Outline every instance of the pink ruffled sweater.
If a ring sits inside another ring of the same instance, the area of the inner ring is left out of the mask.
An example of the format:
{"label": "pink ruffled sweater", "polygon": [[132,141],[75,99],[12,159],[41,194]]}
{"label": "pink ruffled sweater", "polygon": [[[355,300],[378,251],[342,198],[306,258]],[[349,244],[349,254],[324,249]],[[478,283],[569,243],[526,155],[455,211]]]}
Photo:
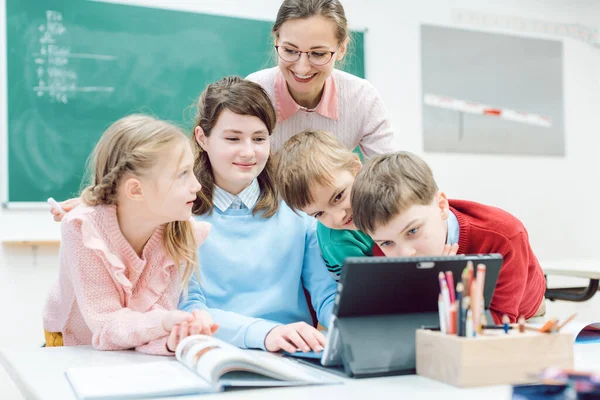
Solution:
{"label": "pink ruffled sweater", "polygon": [[[64,345],[91,345],[100,350],[118,350],[134,348],[142,353],[165,355],[171,354],[166,348],[166,342],[169,332],[162,328],[162,319],[168,311],[177,309],[181,288],[182,267],[178,268],[165,252],[163,244],[163,226],[156,230],[146,244],[140,258],[122,234],[117,219],[116,206],[78,206],[64,217],[62,224],[59,279],[52,287],[43,314],[43,325],[48,332],[62,332]],[[191,220],[194,225],[197,246],[204,241],[210,229],[210,224]]]}

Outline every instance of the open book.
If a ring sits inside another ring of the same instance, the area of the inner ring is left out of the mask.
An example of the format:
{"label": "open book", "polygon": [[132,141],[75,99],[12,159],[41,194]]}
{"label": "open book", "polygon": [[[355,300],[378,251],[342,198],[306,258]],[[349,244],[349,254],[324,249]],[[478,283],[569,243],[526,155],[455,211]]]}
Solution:
{"label": "open book", "polygon": [[341,379],[322,371],[302,364],[289,358],[259,350],[243,350],[213,337],[202,335],[196,335],[185,338],[176,348],[176,360],[172,360],[110,366],[73,368],[66,371],[66,375],[78,399],[85,400],[145,398],[217,392],[227,387],[263,387],[342,383]]}

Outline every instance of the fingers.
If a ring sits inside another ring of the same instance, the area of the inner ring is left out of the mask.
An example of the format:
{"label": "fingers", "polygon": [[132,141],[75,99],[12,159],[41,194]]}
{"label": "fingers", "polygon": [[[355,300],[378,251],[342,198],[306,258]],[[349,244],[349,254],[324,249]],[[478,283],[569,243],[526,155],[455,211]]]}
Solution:
{"label": "fingers", "polygon": [[59,222],[63,219],[64,215],[64,214],[60,212],[56,209],[51,207],[50,212],[53,216],[54,221]]}
{"label": "fingers", "polygon": [[460,244],[456,243],[452,245],[450,249],[449,255],[456,255],[458,251],[459,247],[459,245]]}
{"label": "fingers", "polygon": [[189,322],[189,323],[193,322],[194,319],[193,314],[183,311],[179,310],[175,310],[173,311],[175,322],[174,324],[179,324],[185,321]]}
{"label": "fingers", "polygon": [[190,335],[194,335],[201,334],[201,328],[198,324],[194,323],[190,325],[189,334]]}
{"label": "fingers", "polygon": [[302,350],[300,351],[306,352],[310,351],[310,347],[304,340],[296,330],[291,330],[288,334],[286,340],[287,338],[287,341],[293,343],[296,348]]}
{"label": "fingers", "polygon": [[318,343],[321,347],[321,350],[314,350],[318,352],[323,350],[326,345],[327,341],[327,340],[324,334],[321,332],[317,330],[313,334]]}
{"label": "fingers", "polygon": [[315,328],[303,322],[275,327],[267,336],[265,343],[268,351],[274,351],[283,350],[291,353],[300,350],[304,352],[308,352],[312,350],[316,352],[322,351],[326,342],[325,336]]}
{"label": "fingers", "polygon": [[[81,198],[77,197],[79,198],[73,198],[59,203],[59,204],[66,213],[70,212],[71,210],[81,203]],[[61,212],[54,208],[51,208],[50,211],[53,216],[54,221],[59,222],[63,219],[65,213],[61,213]]]}
{"label": "fingers", "polygon": [[185,321],[181,323],[179,331],[179,335],[178,340],[180,341],[189,336],[189,329],[190,327],[188,322],[186,321]]}
{"label": "fingers", "polygon": [[193,310],[194,319],[194,323],[200,327],[200,333],[207,335],[212,335],[211,327],[213,326],[212,316],[208,312],[204,310]]}
{"label": "fingers", "polygon": [[288,342],[286,338],[282,337],[278,337],[276,341],[277,348],[273,351],[281,350],[280,349],[285,351],[289,353],[295,353],[298,349],[293,345]]}
{"label": "fingers", "polygon": [[174,352],[178,344],[178,330],[179,326],[175,325],[171,331],[167,340],[167,349],[172,352]]}
{"label": "fingers", "polygon": [[300,327],[298,332],[304,341],[308,345],[308,349],[301,349],[306,352],[311,350],[317,352],[323,351],[323,346],[317,337],[317,335],[320,335],[324,342],[325,338],[318,330],[311,326],[306,325],[301,327]]}
{"label": "fingers", "polygon": [[67,212],[71,211],[74,208],[81,203],[81,198],[77,197],[78,198],[72,198],[67,200],[60,203],[59,203],[62,208]]}
{"label": "fingers", "polygon": [[445,256],[449,256],[456,255],[458,251],[459,246],[458,243],[454,243],[456,244],[448,245],[450,244],[445,244],[443,250],[442,255]]}
{"label": "fingers", "polygon": [[444,244],[443,255],[447,256],[456,255],[458,248],[458,243],[450,245],[448,244]]}
{"label": "fingers", "polygon": [[174,310],[167,313],[163,319],[162,323],[163,327],[166,331],[171,331],[175,325],[181,324],[183,321],[192,322],[193,320],[193,315],[190,313],[178,310]]}

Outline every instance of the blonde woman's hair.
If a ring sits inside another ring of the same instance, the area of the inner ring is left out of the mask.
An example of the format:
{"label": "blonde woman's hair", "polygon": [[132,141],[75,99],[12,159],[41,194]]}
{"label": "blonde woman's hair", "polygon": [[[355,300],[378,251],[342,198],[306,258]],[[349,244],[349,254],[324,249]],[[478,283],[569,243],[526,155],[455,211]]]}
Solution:
{"label": "blonde woman's hair", "polygon": [[276,172],[276,182],[283,200],[294,210],[301,210],[316,200],[310,190],[316,184],[323,186],[333,186],[335,179],[332,173],[342,170],[349,171],[354,175],[361,165],[357,155],[343,146],[337,138],[327,132],[308,129],[297,134],[286,141],[277,155]]}
{"label": "blonde woman's hair", "polygon": [[[115,122],[104,132],[96,146],[88,163],[89,177],[89,185],[82,190],[81,197],[84,203],[89,206],[104,205],[116,205],[119,185],[124,174],[128,173],[140,177],[147,175],[152,167],[156,164],[159,157],[174,146],[189,146],[189,140],[180,129],[170,123],[144,115],[135,114],[122,118]],[[185,291],[190,277],[198,268],[197,248],[192,225],[190,221],[173,221],[167,223],[164,232],[164,246],[167,253],[174,261],[176,265],[186,264],[182,279],[182,287]]]}
{"label": "blonde woman's hair", "polygon": [[391,220],[414,205],[428,205],[434,200],[438,187],[434,179],[431,169],[423,159],[410,152],[395,152],[374,157],[365,164],[355,178],[351,194],[352,207],[354,224],[360,230],[368,234],[372,233],[379,227],[387,225]]}
{"label": "blonde woman's hair", "polygon": [[[258,117],[265,125],[270,136],[273,132],[276,122],[276,113],[271,101],[265,91],[259,84],[234,76],[229,76],[207,86],[200,96],[197,102],[195,124],[192,133],[192,145],[195,155],[194,171],[198,179],[203,185],[193,206],[193,212],[197,215],[211,214],[213,210],[214,177],[209,157],[195,139],[195,127],[201,127],[205,136],[209,137],[221,114],[225,109],[239,115]],[[261,210],[264,218],[272,217],[278,209],[279,201],[277,189],[273,180],[273,162],[270,155],[265,166],[257,178],[260,188],[260,196],[252,211],[253,215]]]}

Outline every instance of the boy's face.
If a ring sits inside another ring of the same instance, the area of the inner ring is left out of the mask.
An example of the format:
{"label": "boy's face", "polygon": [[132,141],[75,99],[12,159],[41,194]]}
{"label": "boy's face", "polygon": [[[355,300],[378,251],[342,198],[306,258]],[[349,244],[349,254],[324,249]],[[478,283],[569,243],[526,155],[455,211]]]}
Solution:
{"label": "boy's face", "polygon": [[370,235],[386,256],[392,257],[435,256],[442,255],[447,235],[447,220],[449,212],[448,200],[443,192],[438,192],[432,202],[427,205],[414,205],[395,217],[387,225],[379,227]]}
{"label": "boy's face", "polygon": [[331,172],[332,177],[334,178],[332,186],[325,186],[317,184],[312,185],[311,192],[314,201],[301,210],[309,215],[318,219],[322,224],[331,229],[336,229],[357,230],[353,222],[350,195],[355,176],[359,168],[353,172],[346,170],[339,169]]}

